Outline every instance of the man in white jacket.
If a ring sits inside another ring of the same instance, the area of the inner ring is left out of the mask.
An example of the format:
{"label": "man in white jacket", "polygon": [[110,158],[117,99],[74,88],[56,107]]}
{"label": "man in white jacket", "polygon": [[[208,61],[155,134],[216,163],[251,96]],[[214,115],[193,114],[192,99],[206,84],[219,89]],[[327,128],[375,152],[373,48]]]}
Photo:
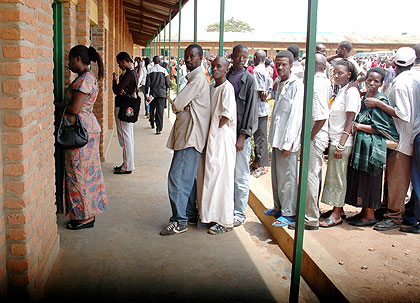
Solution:
{"label": "man in white jacket", "polygon": [[304,90],[303,81],[291,72],[293,64],[293,54],[289,51],[280,51],[276,56],[276,67],[281,81],[278,86],[277,93],[277,98],[273,109],[270,128],[269,141],[272,147],[272,181],[274,208],[265,211],[265,214],[278,217],[273,226],[285,226],[294,221],[296,214],[298,183],[298,155],[302,122],[303,104]]}

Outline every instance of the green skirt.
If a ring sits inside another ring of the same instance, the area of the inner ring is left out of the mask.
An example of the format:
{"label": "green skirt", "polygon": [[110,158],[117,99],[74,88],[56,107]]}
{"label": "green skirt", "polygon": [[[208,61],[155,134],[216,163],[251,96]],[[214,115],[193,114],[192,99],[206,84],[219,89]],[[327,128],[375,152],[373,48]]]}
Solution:
{"label": "green skirt", "polygon": [[351,153],[353,147],[345,147],[343,157],[339,159],[334,158],[334,154],[336,149],[336,146],[329,144],[328,160],[328,164],[326,176],[323,193],[322,197],[321,202],[331,206],[340,207],[344,207],[345,203],[346,192],[347,186],[347,178],[348,166]]}

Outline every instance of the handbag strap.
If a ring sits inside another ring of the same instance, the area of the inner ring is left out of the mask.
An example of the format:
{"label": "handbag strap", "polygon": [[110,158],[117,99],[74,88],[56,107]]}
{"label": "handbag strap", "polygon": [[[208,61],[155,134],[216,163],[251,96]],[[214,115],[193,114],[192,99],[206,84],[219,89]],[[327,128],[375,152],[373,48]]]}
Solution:
{"label": "handbag strap", "polygon": [[[64,108],[62,116],[60,122],[59,128],[61,128],[64,124],[64,117],[66,113],[67,107],[68,106],[67,104]],[[75,124],[81,125],[81,123],[80,119],[79,114],[76,114],[75,117]]]}

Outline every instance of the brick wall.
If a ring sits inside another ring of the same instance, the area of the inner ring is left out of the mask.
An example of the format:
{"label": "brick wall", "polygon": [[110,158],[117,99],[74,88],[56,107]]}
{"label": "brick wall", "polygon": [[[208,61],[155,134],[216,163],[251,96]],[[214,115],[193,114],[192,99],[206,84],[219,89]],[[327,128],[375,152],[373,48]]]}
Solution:
{"label": "brick wall", "polygon": [[6,289],[6,283],[11,293],[34,293],[41,288],[49,272],[51,263],[48,258],[54,259],[58,252],[58,238],[56,220],[54,166],[53,109],[53,77],[52,8],[50,0],[0,0],[0,72],[1,92],[0,115],[1,121],[1,161],[3,175],[0,190],[0,215],[0,277],[1,289]]}

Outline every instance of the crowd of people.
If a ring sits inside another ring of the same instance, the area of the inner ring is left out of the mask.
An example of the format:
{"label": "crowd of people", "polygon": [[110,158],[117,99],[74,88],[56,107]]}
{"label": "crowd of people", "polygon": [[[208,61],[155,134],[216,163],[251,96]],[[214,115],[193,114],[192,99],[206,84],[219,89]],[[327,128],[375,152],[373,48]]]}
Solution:
{"label": "crowd of people", "polygon": [[[114,168],[114,174],[130,174],[134,169],[134,145],[133,124],[118,119],[121,96],[141,93],[151,128],[156,128],[156,135],[161,134],[163,127],[163,112],[168,100],[168,91],[174,78],[179,84],[177,97],[169,100],[176,117],[166,146],[174,151],[168,177],[168,193],[172,214],[170,221],[159,233],[164,236],[178,234],[188,230],[188,224],[209,223],[209,233],[215,235],[230,231],[246,221],[245,209],[248,203],[250,174],[258,177],[265,173],[265,167],[271,165],[273,207],[264,211],[265,215],[276,217],[273,226],[295,228],[297,203],[299,158],[304,100],[304,86],[305,58],[299,58],[299,49],[295,44],[279,52],[272,61],[263,50],[258,50],[251,57],[245,44],[237,44],[229,57],[205,57],[201,45],[191,44],[186,48],[183,61],[172,58],[168,61],[159,56],[132,59],[128,53],[120,52],[116,59],[122,73],[113,76],[113,91],[115,95],[115,116],[118,138],[123,151],[123,164]],[[418,165],[420,152],[420,73],[420,46],[399,48],[393,57],[380,64],[364,64],[363,58],[356,59],[351,56],[352,46],[348,40],[338,43],[336,54],[327,56],[325,45],[316,45],[313,105],[309,156],[308,189],[305,214],[305,229],[314,230],[341,225],[345,220],[353,226],[372,226],[376,230],[388,230],[398,228],[403,232],[420,233],[420,190]],[[85,58],[78,53],[70,56],[74,63],[73,68],[82,78],[72,83],[73,99],[69,104],[78,102],[77,111],[73,105],[69,116],[86,111],[89,117],[93,105],[96,80],[87,67],[92,58],[101,62],[92,51],[91,57]],[[99,177],[97,197],[81,212],[79,198],[72,202],[71,191],[67,191],[69,208],[74,214],[67,228],[74,229],[92,227],[96,213],[107,209],[104,183]],[[346,204],[362,208],[357,215],[347,218],[343,208]],[[95,122],[82,119],[93,134],[98,131]],[[322,167],[326,160],[327,166],[324,188],[321,188]],[[332,206],[328,212],[320,213],[319,202]],[[251,141],[254,145],[254,156],[251,162]]]}

